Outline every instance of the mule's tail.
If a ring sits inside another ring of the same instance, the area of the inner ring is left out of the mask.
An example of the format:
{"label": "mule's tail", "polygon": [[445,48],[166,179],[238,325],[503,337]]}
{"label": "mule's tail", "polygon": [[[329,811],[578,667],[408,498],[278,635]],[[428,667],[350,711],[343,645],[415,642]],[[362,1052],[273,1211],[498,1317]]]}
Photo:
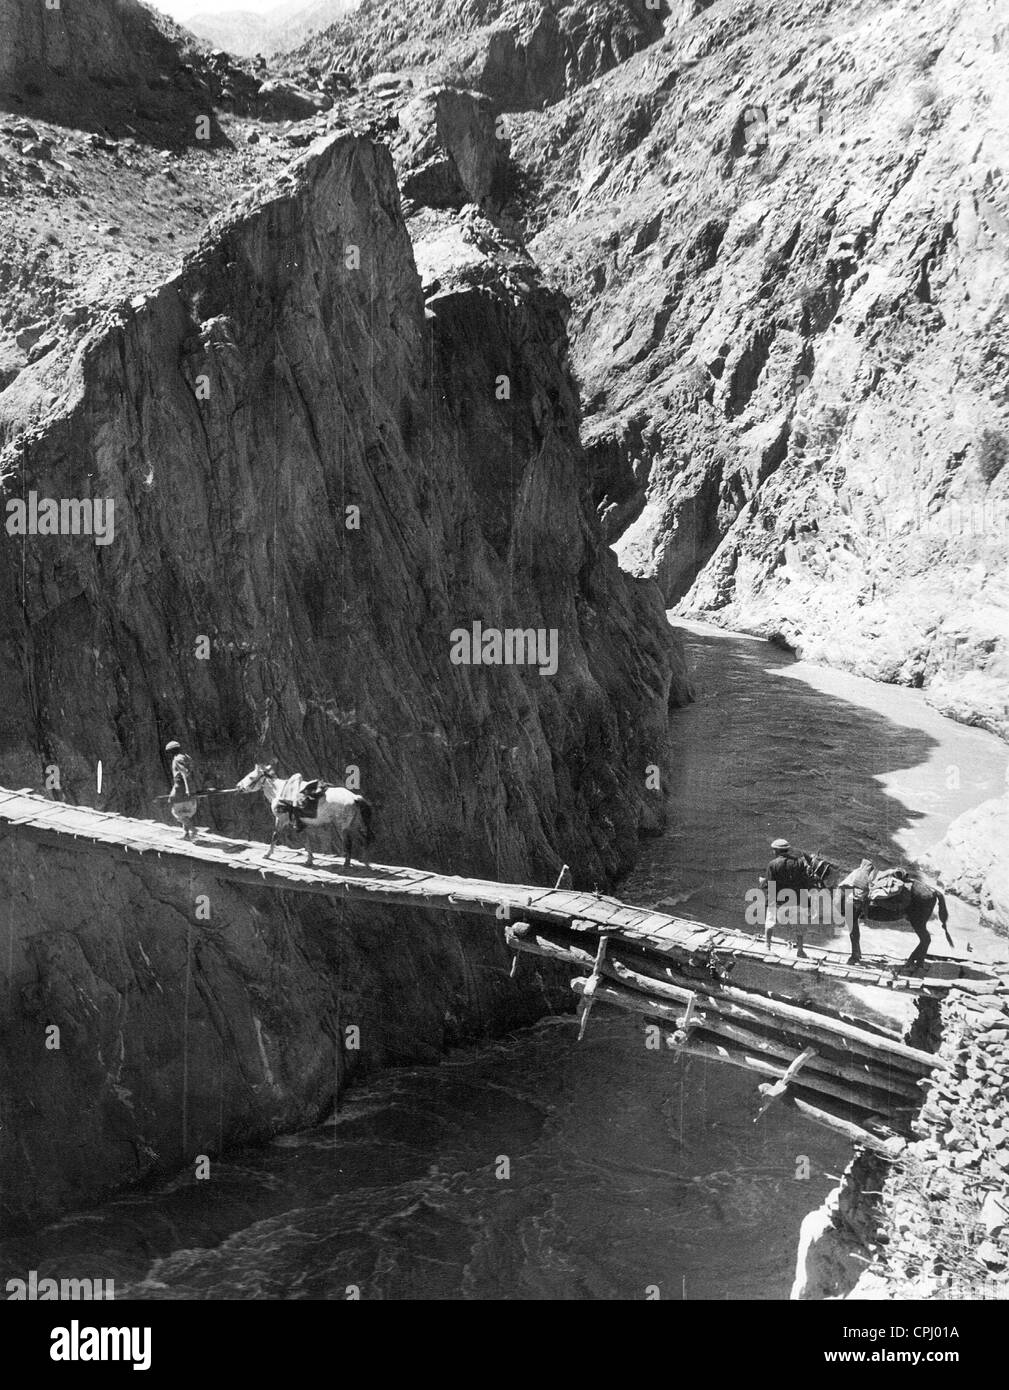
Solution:
{"label": "mule's tail", "polygon": [[937,887],[935,890],[936,895],[939,920],[948,943],[951,949],[955,947],[947,927],[948,919],[948,912],[945,898],[942,892]]}
{"label": "mule's tail", "polygon": [[371,844],[374,837],[373,819],[374,815],[374,807],[362,796],[357,794],[356,799],[357,806],[360,812],[364,829],[365,844]]}

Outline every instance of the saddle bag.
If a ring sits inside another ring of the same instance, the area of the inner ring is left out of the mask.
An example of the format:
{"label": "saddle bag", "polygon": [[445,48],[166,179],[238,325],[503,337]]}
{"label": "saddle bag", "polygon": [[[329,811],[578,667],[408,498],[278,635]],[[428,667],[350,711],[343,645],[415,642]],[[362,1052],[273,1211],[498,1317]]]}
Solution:
{"label": "saddle bag", "polygon": [[276,801],[277,812],[287,815],[289,827],[296,833],[302,833],[305,828],[305,821],[315,819],[318,805],[329,784],[316,779],[306,783],[300,781],[292,786],[292,778],[283,790],[295,793],[293,799],[290,794]]}
{"label": "saddle bag", "polygon": [[884,905],[895,909],[906,904],[910,897],[911,880],[906,871],[899,869],[887,869],[879,872],[873,879],[870,886],[868,896],[869,907]]}

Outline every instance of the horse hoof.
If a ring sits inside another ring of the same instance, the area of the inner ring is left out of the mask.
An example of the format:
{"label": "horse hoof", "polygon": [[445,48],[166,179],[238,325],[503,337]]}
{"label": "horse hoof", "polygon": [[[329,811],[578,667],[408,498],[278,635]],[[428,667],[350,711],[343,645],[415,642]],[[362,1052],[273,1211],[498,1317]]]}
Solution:
{"label": "horse hoof", "polygon": [[849,965],[853,965],[861,963],[861,957],[858,955],[850,955],[847,962]]}

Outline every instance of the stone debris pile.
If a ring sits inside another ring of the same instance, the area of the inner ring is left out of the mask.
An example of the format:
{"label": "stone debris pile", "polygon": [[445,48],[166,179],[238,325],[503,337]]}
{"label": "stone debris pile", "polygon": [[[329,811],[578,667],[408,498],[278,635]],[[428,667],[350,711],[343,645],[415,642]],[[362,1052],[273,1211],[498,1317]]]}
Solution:
{"label": "stone debris pile", "polygon": [[925,1104],[910,1126],[916,1137],[889,1171],[882,1188],[879,1243],[871,1266],[856,1287],[853,1297],[941,1296],[946,1289],[952,1296],[1009,1298],[1009,979],[992,993],[973,995],[956,989],[941,1003],[942,1041],[938,1055],[942,1063],[925,1082]]}

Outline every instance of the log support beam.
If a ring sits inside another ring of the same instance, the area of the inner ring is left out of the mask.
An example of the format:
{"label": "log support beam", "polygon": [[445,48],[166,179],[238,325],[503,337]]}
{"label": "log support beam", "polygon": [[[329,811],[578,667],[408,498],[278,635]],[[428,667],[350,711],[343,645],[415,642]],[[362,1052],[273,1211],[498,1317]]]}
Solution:
{"label": "log support beam", "polygon": [[765,1097],[765,1101],[754,1120],[755,1124],[773,1102],[785,1094],[789,1085],[802,1069],[804,1065],[817,1055],[816,1050],[809,1046],[791,1062],[783,1076],[777,1081],[773,1083],[761,1083],[758,1087],[759,1092]]}
{"label": "log support beam", "polygon": [[596,994],[599,988],[604,961],[610,937],[604,934],[600,938],[595,957],[592,972],[588,980],[579,980],[580,986],[579,1024],[578,1041],[582,1041],[586,1030],[589,1014],[594,1003]]}

